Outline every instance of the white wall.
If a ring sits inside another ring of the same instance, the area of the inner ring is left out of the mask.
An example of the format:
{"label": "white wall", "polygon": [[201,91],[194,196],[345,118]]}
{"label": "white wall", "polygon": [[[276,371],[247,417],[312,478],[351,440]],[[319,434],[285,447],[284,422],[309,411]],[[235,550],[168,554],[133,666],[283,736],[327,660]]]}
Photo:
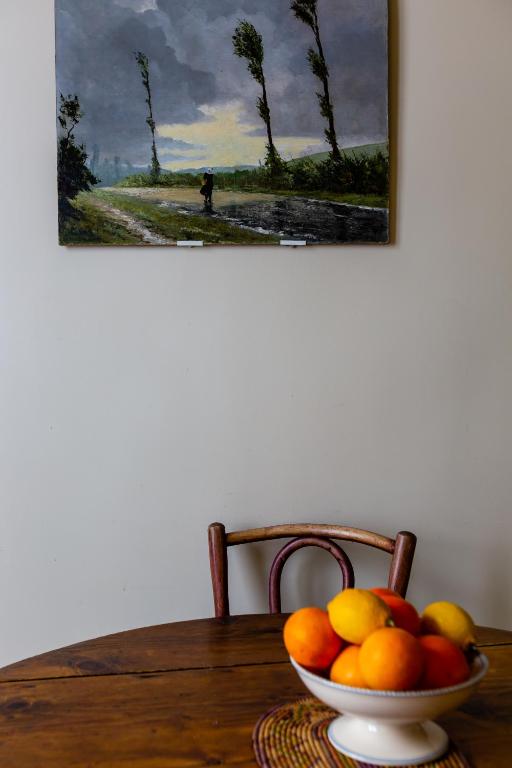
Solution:
{"label": "white wall", "polygon": [[[1,394],[0,664],[96,635],[146,624],[211,615],[211,600],[205,535],[207,523],[219,518],[232,528],[290,520],[328,521],[365,526],[391,535],[403,527],[418,532],[419,544],[410,595],[420,606],[435,597],[461,601],[480,622],[512,629],[510,548],[512,492],[512,254],[511,243],[512,5],[509,0],[401,0],[400,15],[399,199],[397,245],[298,251],[218,249],[195,252],[172,250],[60,249],[56,243],[53,29],[52,0],[2,3],[2,102],[10,104],[0,123],[1,169]],[[299,553],[285,573],[285,607],[327,598],[337,587],[337,572],[322,553]],[[264,610],[265,588],[259,578],[264,555],[254,546],[233,554],[232,602],[235,613]],[[361,585],[383,582],[387,559],[371,551],[355,559]]]}

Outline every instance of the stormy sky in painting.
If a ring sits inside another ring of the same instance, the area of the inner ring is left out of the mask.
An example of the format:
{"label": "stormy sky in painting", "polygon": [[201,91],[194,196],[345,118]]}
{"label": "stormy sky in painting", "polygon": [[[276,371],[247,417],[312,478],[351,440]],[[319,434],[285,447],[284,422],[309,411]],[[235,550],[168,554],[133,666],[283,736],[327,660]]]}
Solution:
{"label": "stormy sky in painting", "polygon": [[[239,19],[250,20],[263,37],[265,48],[265,69],[275,143],[284,158],[328,150],[323,133],[325,126],[315,94],[320,85],[307,65],[307,50],[314,43],[311,29],[296,19],[290,8],[290,0],[56,0],[57,48],[57,92],[78,94],[85,115],[77,133],[90,150],[97,144],[103,156],[118,157],[135,165],[147,165],[150,158],[150,134],[147,126],[145,96],[133,53],[139,50],[149,55],[159,154],[163,165],[169,169],[256,163],[265,156],[265,129],[255,107],[260,89],[247,70],[245,61],[234,56],[231,37]],[[387,0],[318,0],[321,32],[330,73],[330,84],[340,146],[351,146],[387,139]]]}

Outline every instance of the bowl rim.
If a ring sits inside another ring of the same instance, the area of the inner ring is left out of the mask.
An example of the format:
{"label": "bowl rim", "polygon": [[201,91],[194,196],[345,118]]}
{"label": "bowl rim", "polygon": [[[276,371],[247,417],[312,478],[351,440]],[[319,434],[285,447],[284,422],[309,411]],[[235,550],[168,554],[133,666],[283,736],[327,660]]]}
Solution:
{"label": "bowl rim", "polygon": [[486,655],[479,652],[473,661],[471,666],[478,664],[480,668],[478,669],[465,681],[456,685],[441,688],[400,691],[377,690],[375,689],[361,688],[340,684],[319,676],[303,667],[290,656],[291,663],[299,674],[315,682],[337,691],[373,697],[406,699],[419,697],[424,698],[454,693],[462,691],[480,682],[487,673],[489,666],[489,661]]}

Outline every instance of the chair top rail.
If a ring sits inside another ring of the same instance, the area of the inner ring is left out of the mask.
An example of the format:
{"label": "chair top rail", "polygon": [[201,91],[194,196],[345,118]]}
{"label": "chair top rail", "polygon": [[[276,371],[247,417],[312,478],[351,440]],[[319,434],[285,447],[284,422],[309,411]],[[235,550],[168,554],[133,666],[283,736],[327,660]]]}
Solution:
{"label": "chair top rail", "polygon": [[294,537],[307,536],[311,535],[356,542],[368,545],[387,552],[393,555],[395,548],[395,540],[373,532],[361,529],[329,524],[284,524],[231,532],[226,534],[226,545],[231,546],[265,540]]}

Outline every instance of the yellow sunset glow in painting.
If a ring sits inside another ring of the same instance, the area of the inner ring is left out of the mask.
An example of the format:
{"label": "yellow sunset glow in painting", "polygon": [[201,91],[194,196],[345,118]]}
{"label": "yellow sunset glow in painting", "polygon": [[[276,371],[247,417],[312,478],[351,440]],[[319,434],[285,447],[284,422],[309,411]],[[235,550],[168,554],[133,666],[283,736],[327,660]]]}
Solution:
{"label": "yellow sunset glow in painting", "polygon": [[[252,123],[243,122],[243,107],[238,101],[223,106],[201,106],[200,111],[206,118],[196,123],[160,125],[158,129],[158,135],[163,138],[174,139],[193,145],[190,149],[164,149],[159,152],[164,158],[166,154],[181,155],[181,160],[163,161],[162,165],[169,170],[178,170],[185,167],[255,165],[264,161],[266,149],[266,136],[252,134],[262,127],[260,123]],[[308,154],[325,151],[326,147],[324,142],[307,137],[295,136],[275,136],[274,141],[279,152],[284,159],[301,156],[307,149]]]}

